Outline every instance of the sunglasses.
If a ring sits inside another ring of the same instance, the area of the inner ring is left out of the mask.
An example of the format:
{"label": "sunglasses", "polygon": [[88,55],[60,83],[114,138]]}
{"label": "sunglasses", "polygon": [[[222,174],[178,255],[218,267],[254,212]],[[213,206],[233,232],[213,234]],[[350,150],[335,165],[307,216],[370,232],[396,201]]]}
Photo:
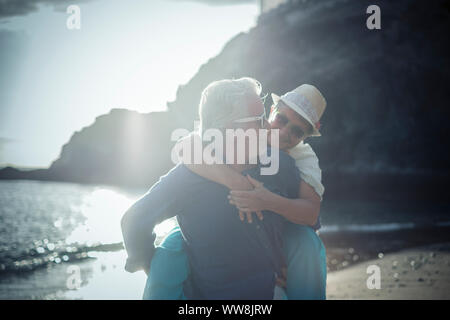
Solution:
{"label": "sunglasses", "polygon": [[261,128],[264,128],[266,120],[266,116],[265,109],[263,113],[263,114],[259,116],[248,117],[239,119],[232,121],[235,123],[245,123],[257,121],[260,121],[260,124]]}
{"label": "sunglasses", "polygon": [[288,129],[289,135],[290,135],[296,138],[297,139],[301,139],[307,136],[307,134],[298,125],[290,124],[289,125],[289,120],[287,116],[285,115],[280,111],[278,106],[276,106],[272,109],[271,116],[272,121],[279,125],[280,127],[284,127],[288,124],[289,130]]}

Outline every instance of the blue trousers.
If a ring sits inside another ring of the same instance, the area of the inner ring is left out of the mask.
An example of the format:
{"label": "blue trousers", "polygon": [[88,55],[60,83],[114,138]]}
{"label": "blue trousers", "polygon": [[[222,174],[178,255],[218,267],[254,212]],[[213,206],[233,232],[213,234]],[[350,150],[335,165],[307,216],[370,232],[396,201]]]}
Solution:
{"label": "blue trousers", "polygon": [[[314,230],[310,227],[287,222],[283,236],[284,246],[284,253],[287,260],[287,275],[286,298],[290,300],[322,300],[326,298],[326,277],[327,273],[325,249],[323,243]],[[153,257],[143,296],[143,300],[181,300],[186,298],[183,292],[183,284],[189,274],[189,267],[188,258],[183,248],[183,239],[180,231],[177,226],[169,233],[157,248]]]}

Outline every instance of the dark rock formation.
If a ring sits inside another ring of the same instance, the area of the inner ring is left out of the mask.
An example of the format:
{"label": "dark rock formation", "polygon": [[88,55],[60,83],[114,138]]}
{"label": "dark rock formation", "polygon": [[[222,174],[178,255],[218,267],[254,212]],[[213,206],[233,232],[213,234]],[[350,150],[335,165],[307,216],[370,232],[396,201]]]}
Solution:
{"label": "dark rock formation", "polygon": [[[240,34],[227,43],[221,53],[208,61],[188,83],[179,87],[176,100],[167,104],[170,112],[143,114],[115,109],[109,114],[98,117],[93,125],[75,133],[62,150],[60,158],[54,162],[48,171],[26,173],[27,177],[98,183],[106,183],[149,186],[172,165],[170,161],[170,131],[181,126],[191,129],[196,115],[201,90],[211,81],[224,78],[250,76],[260,80],[266,92],[284,93],[303,83],[311,83],[320,88],[329,103],[322,121],[322,137],[309,140],[318,155],[324,172],[324,179],[329,195],[347,194],[350,189],[365,195],[386,191],[402,191],[405,197],[436,193],[448,181],[450,156],[448,141],[450,116],[448,109],[450,65],[448,39],[445,31],[449,27],[450,1],[391,1],[381,0],[376,3],[381,9],[381,30],[367,30],[366,25],[366,9],[373,1],[313,1],[292,2],[261,16],[257,26],[247,33]],[[9,168],[0,171],[0,178],[23,178],[24,174]]]}
{"label": "dark rock formation", "polygon": [[74,133],[68,143],[63,146],[59,158],[53,162],[49,169],[31,170],[27,172],[8,167],[0,171],[0,178],[5,179],[27,179],[65,181],[84,183],[109,184],[127,186],[150,186],[165,172],[173,166],[170,157],[170,151],[172,147],[170,140],[170,134],[176,127],[176,123],[172,119],[171,112],[156,112],[144,114],[124,109],[112,109],[109,114],[98,116],[93,124]]}

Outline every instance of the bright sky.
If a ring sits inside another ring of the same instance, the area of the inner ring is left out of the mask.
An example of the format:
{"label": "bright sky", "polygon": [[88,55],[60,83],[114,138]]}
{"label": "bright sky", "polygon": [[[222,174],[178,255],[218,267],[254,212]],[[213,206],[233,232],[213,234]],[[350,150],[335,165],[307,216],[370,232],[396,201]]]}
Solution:
{"label": "bright sky", "polygon": [[257,3],[225,6],[209,6],[203,3],[186,1],[148,0],[98,0],[81,4],[81,30],[67,30],[66,25],[67,13],[56,11],[51,6],[41,6],[38,11],[22,16],[7,18],[0,21],[0,165],[33,166],[47,167],[58,157],[61,148],[69,139],[73,132],[93,123],[96,116],[106,113],[112,108],[126,108],[144,112],[165,110],[167,101],[174,100],[177,87],[187,82],[208,59],[218,54],[226,42],[235,35],[255,25],[258,12]]}

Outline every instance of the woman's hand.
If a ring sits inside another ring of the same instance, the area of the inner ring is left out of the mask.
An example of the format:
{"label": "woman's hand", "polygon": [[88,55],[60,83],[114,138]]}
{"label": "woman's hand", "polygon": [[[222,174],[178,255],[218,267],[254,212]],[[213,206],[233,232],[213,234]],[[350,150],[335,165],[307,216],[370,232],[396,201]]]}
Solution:
{"label": "woman's hand", "polygon": [[239,213],[241,220],[244,220],[244,214],[247,215],[247,219],[249,223],[252,223],[252,214],[254,211],[260,220],[264,219],[261,211],[268,209],[272,193],[264,187],[262,183],[252,178],[251,176],[247,175],[248,181],[253,185],[254,189],[250,191],[242,191],[232,190],[228,196],[230,204],[235,205],[239,211]]}

